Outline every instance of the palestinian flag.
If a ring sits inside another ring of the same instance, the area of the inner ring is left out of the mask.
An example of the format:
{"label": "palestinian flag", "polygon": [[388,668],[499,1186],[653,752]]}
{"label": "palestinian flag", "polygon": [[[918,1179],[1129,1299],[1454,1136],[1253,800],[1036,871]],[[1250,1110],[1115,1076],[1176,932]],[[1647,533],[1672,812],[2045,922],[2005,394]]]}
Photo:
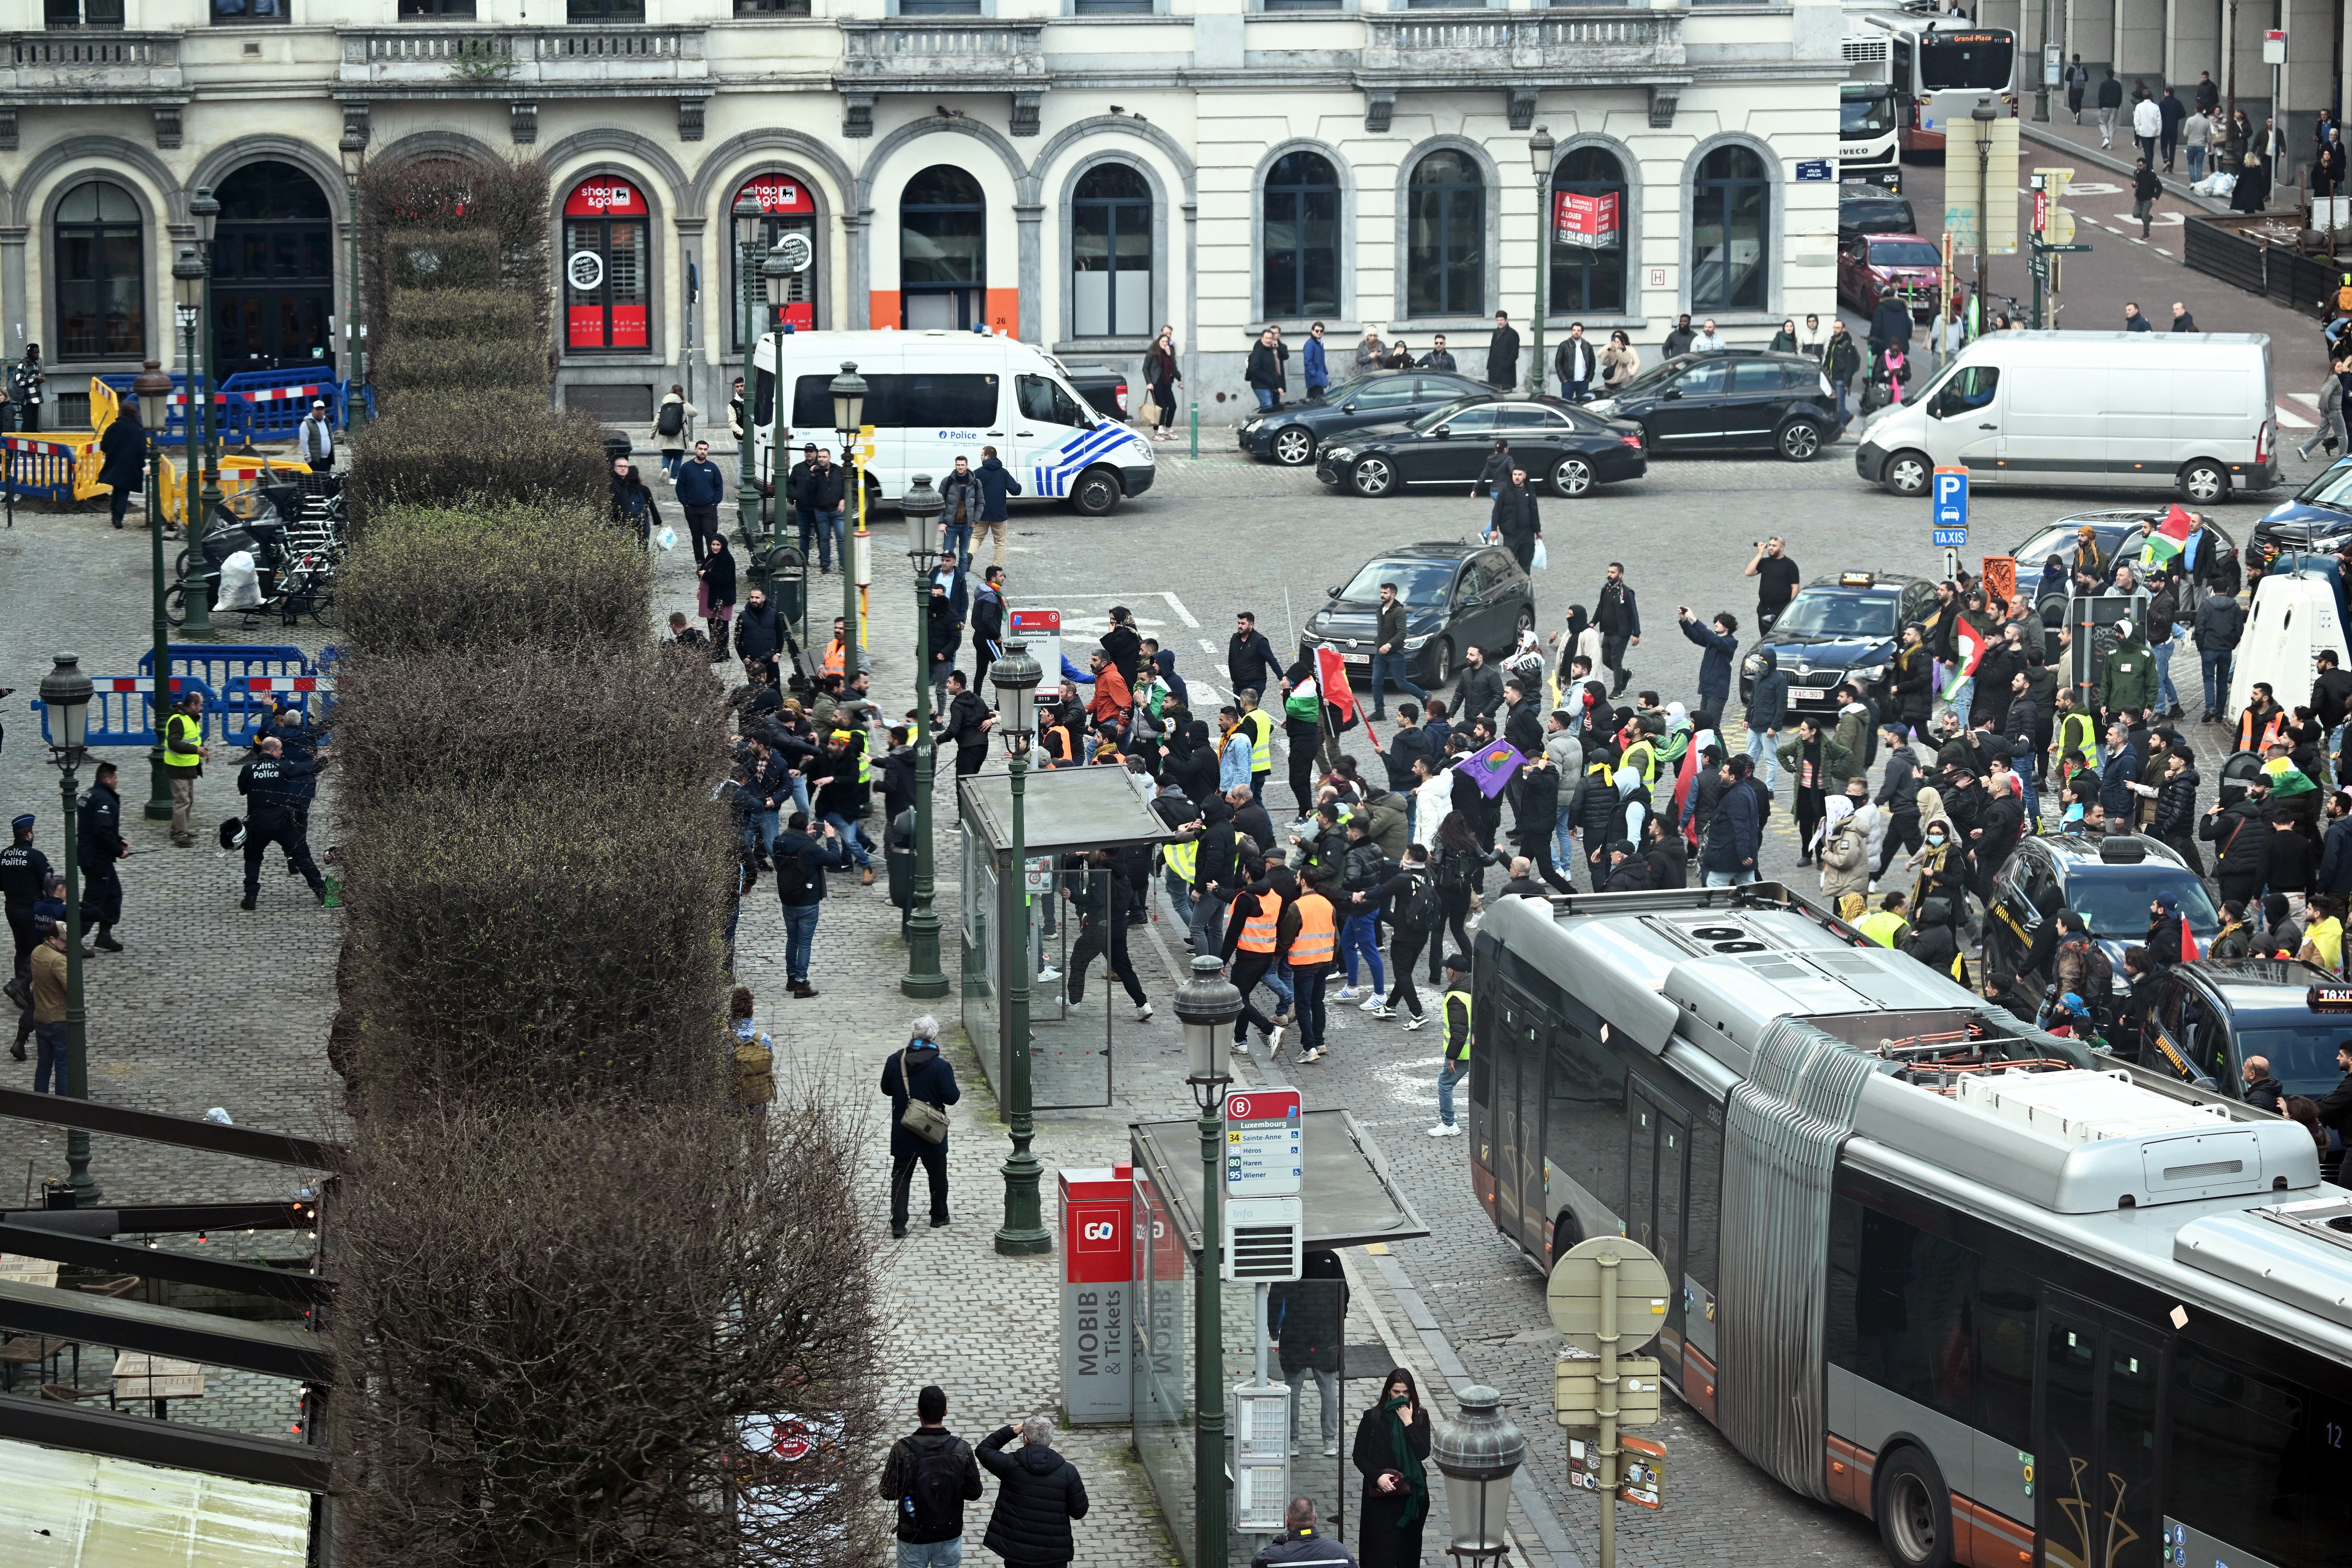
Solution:
{"label": "palestinian flag", "polygon": [[[1684,816],[1698,767],[1700,754],[1707,745],[1715,743],[1713,731],[1705,731],[1694,734],[1686,747],[1679,767],[1672,796],[1672,806],[1678,819]],[[1686,840],[1696,847],[1697,841],[1695,817],[1683,825],[1682,832]]]}
{"label": "palestinian flag", "polygon": [[2142,551],[2141,563],[2146,567],[2165,567],[2182,555],[2188,540],[2196,530],[2196,518],[2175,502],[2158,527],[2150,532]]}
{"label": "palestinian flag", "polygon": [[1942,694],[1944,700],[1950,701],[1964,680],[1972,677],[1989,646],[1988,639],[1964,616],[1956,624],[1954,639],[1958,655],[1956,672]]}

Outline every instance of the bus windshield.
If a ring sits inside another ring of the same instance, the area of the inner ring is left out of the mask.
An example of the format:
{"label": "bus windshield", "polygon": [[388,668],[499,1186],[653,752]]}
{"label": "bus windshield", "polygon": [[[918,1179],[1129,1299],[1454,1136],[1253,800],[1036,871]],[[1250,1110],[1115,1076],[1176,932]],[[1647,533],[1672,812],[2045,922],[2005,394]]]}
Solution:
{"label": "bus windshield", "polygon": [[2013,37],[2005,30],[1961,33],[1924,33],[1918,37],[1918,86],[1926,93],[1950,89],[1986,91],[2007,91],[2011,84],[2015,53]]}
{"label": "bus windshield", "polygon": [[1841,136],[1847,139],[1874,137],[1892,132],[1895,128],[1894,102],[1890,95],[1882,93],[1869,97],[1846,97],[1842,100]]}

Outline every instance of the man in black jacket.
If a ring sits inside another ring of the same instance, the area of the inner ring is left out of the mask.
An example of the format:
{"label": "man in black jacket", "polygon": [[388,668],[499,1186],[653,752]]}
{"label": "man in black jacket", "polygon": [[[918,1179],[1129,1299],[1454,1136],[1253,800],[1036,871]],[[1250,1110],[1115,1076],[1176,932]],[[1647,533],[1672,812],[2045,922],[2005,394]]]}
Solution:
{"label": "man in black jacket", "polygon": [[1055,1429],[1051,1418],[1040,1415],[1024,1418],[1018,1426],[1023,1447],[1012,1454],[1003,1452],[1016,1432],[1009,1424],[982,1441],[977,1452],[980,1463],[998,1478],[1000,1488],[983,1542],[983,1548],[999,1555],[1009,1568],[1056,1568],[1072,1561],[1076,1553],[1070,1521],[1086,1517],[1090,1502],[1076,1468],[1050,1447]]}
{"label": "man in black jacket", "polygon": [[1004,631],[1005,605],[1003,595],[1003,568],[992,565],[985,569],[982,586],[971,599],[970,620],[975,663],[970,686],[976,691],[986,693],[990,689],[988,669],[1000,653]]}
{"label": "man in black jacket", "polygon": [[1524,468],[1514,466],[1508,484],[1496,489],[1490,515],[1490,533],[1512,553],[1522,572],[1531,572],[1535,548],[1542,534],[1537,501]]}
{"label": "man in black jacket", "polygon": [[2109,66],[2105,78],[2098,86],[2096,95],[2097,118],[2103,149],[2111,149],[2117,117],[2124,100],[2124,88],[2113,68]]}
{"label": "man in black jacket", "polygon": [[1417,782],[1412,770],[1414,760],[1433,755],[1426,731],[1420,723],[1421,710],[1417,704],[1407,702],[1399,704],[1399,721],[1382,754],[1391,788],[1410,798]]}
{"label": "man in black jacket", "polygon": [[1079,914],[1080,934],[1070,954],[1066,982],[1067,1001],[1074,1007],[1082,1001],[1087,972],[1095,957],[1108,952],[1110,973],[1126,989],[1138,1022],[1149,1021],[1153,1012],[1129,957],[1127,932],[1129,911],[1140,906],[1141,889],[1131,882],[1106,849],[1078,858],[1062,889]]}
{"label": "man in black jacket", "polygon": [[[919,1429],[892,1445],[880,1479],[880,1497],[893,1507],[897,1540],[915,1546],[956,1542],[959,1557],[963,1529],[963,1502],[979,1500],[984,1490],[971,1447],[946,1428],[947,1396],[940,1387],[927,1384],[918,1394]],[[945,1554],[917,1554],[915,1561],[949,1561]]]}
{"label": "man in black jacket", "polygon": [[1491,716],[1503,699],[1503,687],[1497,671],[1486,662],[1484,649],[1474,643],[1464,649],[1465,662],[1458,676],[1451,709],[1457,725],[1465,724],[1475,718]]}
{"label": "man in black jacket", "polygon": [[1260,413],[1270,412],[1281,404],[1285,383],[1282,357],[1277,348],[1275,328],[1268,326],[1261,334],[1250,352],[1245,371],[1245,381],[1254,390]]}
{"label": "man in black jacket", "polygon": [[1559,807],[1559,774],[1539,744],[1514,780],[1519,785],[1516,822],[1518,854],[1528,858],[1547,885],[1562,893],[1574,893],[1575,886],[1558,870],[1551,858]]}
{"label": "man in black jacket", "polygon": [[1229,686],[1235,692],[1249,689],[1272,694],[1286,689],[1283,668],[1265,637],[1257,630],[1253,612],[1237,612],[1234,631],[1229,641],[1226,658]]}
{"label": "man in black jacket", "polygon": [[810,462],[793,470],[800,476],[792,498],[798,513],[801,548],[804,560],[810,550],[812,528],[815,531],[822,573],[833,572],[834,543],[841,543],[844,568],[849,567],[847,538],[843,518],[846,469],[833,463],[827,448],[816,447]]}
{"label": "man in black jacket", "polygon": [[1485,378],[1487,384],[1499,391],[1509,392],[1518,384],[1517,366],[1520,349],[1520,335],[1510,326],[1507,312],[1497,311],[1488,350]]}
{"label": "man in black jacket", "polygon": [[[1386,687],[1391,678],[1402,689],[1424,701],[1430,694],[1412,680],[1411,656],[1405,647],[1410,615],[1393,582],[1381,584],[1373,653],[1370,663],[1371,719],[1384,718]],[[1395,777],[1394,763],[1391,764],[1391,780]]]}
{"label": "man in black jacket", "polygon": [[775,684],[774,661],[783,644],[779,608],[768,596],[764,586],[752,586],[737,616],[734,630],[735,651],[743,662],[747,679],[756,684]]}
{"label": "man in black jacket", "polygon": [[989,732],[998,719],[977,692],[971,690],[964,674],[959,670],[949,675],[947,685],[950,700],[942,736],[955,748],[957,778],[979,773],[986,759]]}
{"label": "man in black jacket", "polygon": [[1319,1420],[1324,1455],[1336,1457],[1339,1417],[1339,1376],[1349,1289],[1337,1253],[1318,1247],[1303,1253],[1299,1279],[1272,1286],[1267,1301],[1267,1328],[1276,1342],[1281,1366],[1294,1392],[1289,1402],[1289,1441],[1297,1448],[1306,1385],[1310,1377],[1320,1394]]}
{"label": "man in black jacket", "polygon": [[1641,629],[1635,595],[1624,579],[1622,563],[1611,562],[1594,612],[1593,624],[1601,634],[1602,661],[1614,677],[1609,696],[1619,697],[1630,680],[1630,672],[1625,666],[1626,649],[1639,645]]}
{"label": "man in black jacket", "polygon": [[795,810],[771,848],[778,898],[786,932],[786,957],[790,994],[805,1000],[818,995],[808,980],[814,940],[825,892],[826,868],[845,863],[837,834],[832,823],[824,823],[813,834],[808,815]]}

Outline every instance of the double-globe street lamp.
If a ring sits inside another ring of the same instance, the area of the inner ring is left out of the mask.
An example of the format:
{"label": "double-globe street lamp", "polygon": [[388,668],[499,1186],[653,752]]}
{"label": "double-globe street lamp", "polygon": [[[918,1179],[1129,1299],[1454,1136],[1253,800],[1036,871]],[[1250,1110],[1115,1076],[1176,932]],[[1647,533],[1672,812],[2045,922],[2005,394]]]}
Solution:
{"label": "double-globe street lamp", "polygon": [[[210,637],[211,588],[206,578],[203,541],[221,500],[219,436],[214,396],[215,346],[212,301],[212,265],[215,238],[221,205],[209,186],[197,186],[188,205],[195,227],[195,259],[201,269],[201,283],[194,300],[200,317],[190,363],[188,418],[199,422],[194,428],[204,453],[203,482],[194,505],[185,505],[183,536],[186,563],[184,637],[197,639]],[[174,265],[175,296],[179,289],[179,268]],[[189,483],[194,479],[193,456]]]}
{"label": "double-globe street lamp", "polygon": [[[856,460],[868,388],[853,362],[844,362],[829,390],[834,407],[835,433],[840,437],[845,482],[856,488],[858,503],[862,509],[865,476],[861,461]],[[861,644],[858,586],[859,574],[852,559],[847,508],[849,498],[845,493],[835,527],[840,552],[844,590],[845,643],[844,680],[853,679],[856,672],[856,650]],[[1020,785],[1015,785],[1016,811]]]}
{"label": "double-globe street lamp", "polygon": [[[79,793],[77,771],[86,751],[88,713],[93,694],[93,682],[79,667],[79,654],[62,651],[55,656],[53,668],[41,681],[40,694],[51,728],[53,758],[61,772],[60,793],[66,883],[67,971],[67,1058],[63,1066],[64,1094],[71,1099],[88,1100],[80,885],[77,840]],[[89,1173],[89,1142],[87,1129],[70,1128],[68,1132],[68,1183],[79,1208],[94,1209],[103,1198],[98,1184]]]}
{"label": "double-globe street lamp", "polygon": [[751,548],[758,534],[760,491],[754,467],[758,330],[752,290],[758,258],[758,234],[755,226],[765,215],[761,203],[747,195],[739,196],[731,210],[736,227],[739,323],[743,351],[742,377],[745,388],[739,456],[739,527],[748,557],[756,563],[760,557]]}
{"label": "double-globe street lamp", "polygon": [[1546,392],[1545,327],[1549,306],[1549,286],[1553,233],[1551,175],[1557,143],[1544,126],[1538,126],[1528,145],[1535,176],[1537,198],[1536,295],[1532,328],[1531,388],[1536,396]]}
{"label": "double-globe street lamp", "polygon": [[928,474],[914,476],[910,489],[900,502],[908,557],[913,567],[918,650],[915,783],[914,875],[907,931],[908,968],[901,982],[902,994],[911,998],[937,998],[948,994],[949,984],[940,965],[940,924],[934,908],[933,801],[936,749],[929,673],[932,656],[929,641],[929,589],[942,553],[936,527],[945,504]]}
{"label": "double-globe street lamp", "polygon": [[1032,1256],[1050,1252],[1051,1239],[1042,1222],[1040,1186],[1043,1168],[1030,1147],[1033,1137],[1029,1000],[1032,967],[1025,837],[1024,787],[1034,714],[1034,697],[1043,673],[1037,661],[1028,655],[1024,638],[1006,638],[1003,657],[991,665],[991,679],[1000,697],[1000,733],[1007,749],[1011,795],[1011,841],[1009,860],[999,897],[997,933],[1009,1053],[1005,1101],[1013,1151],[1002,1169],[1004,1181],[1004,1220],[994,1237],[994,1251],[1003,1256]]}
{"label": "double-globe street lamp", "polygon": [[1227,1031],[1243,1012],[1244,994],[1223,973],[1221,959],[1203,953],[1192,959],[1192,978],[1177,991],[1173,1005],[1184,1033],[1189,1085],[1199,1110],[1202,1187],[1201,1216],[1202,1244],[1196,1276],[1195,1409],[1194,1413],[1196,1548],[1195,1564],[1223,1563],[1227,1560],[1225,1397],[1223,1361],[1222,1197],[1224,1183],[1223,1102],[1232,1080],[1225,1047]]}
{"label": "double-globe street lamp", "polygon": [[[147,361],[130,389],[137,402],[142,427],[146,523],[151,541],[151,594],[153,679],[149,700],[155,742],[150,751],[151,795],[142,813],[148,820],[169,820],[173,814],[163,743],[171,700],[171,675],[162,500],[162,430],[167,418],[174,383],[156,361]],[[184,330],[186,298],[181,269],[189,259],[185,251],[173,271]],[[195,384],[193,375],[187,379],[192,391]],[[189,493],[183,484],[184,506]]]}

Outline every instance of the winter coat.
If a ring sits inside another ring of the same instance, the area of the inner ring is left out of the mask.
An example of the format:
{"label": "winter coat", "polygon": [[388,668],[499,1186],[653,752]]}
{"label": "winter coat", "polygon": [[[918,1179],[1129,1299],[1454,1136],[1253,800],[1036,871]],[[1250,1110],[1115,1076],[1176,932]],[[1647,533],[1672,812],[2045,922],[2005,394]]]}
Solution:
{"label": "winter coat", "polygon": [[1640,355],[1631,345],[1622,345],[1612,342],[1601,351],[1600,360],[1604,388],[1610,391],[1618,391],[1639,374]]}
{"label": "winter coat", "polygon": [[1495,330],[1491,337],[1487,356],[1486,379],[1488,384],[1502,387],[1515,386],[1518,378],[1519,335],[1516,330],[1507,325]]}
{"label": "winter coat", "polygon": [[841,465],[828,463],[822,466],[812,463],[795,466],[791,476],[793,502],[800,509],[822,512],[842,510],[845,496],[847,468]]}
{"label": "winter coat", "polygon": [[1869,854],[1867,828],[1857,816],[1848,816],[1824,842],[1821,850],[1821,888],[1824,904],[1834,911],[1845,893],[1867,895],[1873,862]]}
{"label": "winter coat", "polygon": [[2269,850],[2265,840],[2269,832],[2262,819],[2262,805],[2248,795],[2220,813],[2204,817],[2198,830],[2198,837],[2217,846],[2211,875],[2227,889],[2229,883],[2258,883],[2266,872]]}
{"label": "winter coat", "polygon": [[1712,873],[1737,873],[1744,869],[1752,869],[1761,838],[1756,792],[1737,786],[1727,788],[1716,803],[1708,821],[1701,859],[1702,870]]}
{"label": "winter coat", "polygon": [[1779,731],[1787,722],[1789,682],[1787,676],[1778,669],[1776,655],[1767,648],[1759,654],[1764,668],[1751,681],[1749,698],[1746,705],[1745,722],[1751,734]]}
{"label": "winter coat", "polygon": [[2159,786],[2149,830],[2157,837],[2167,840],[2191,836],[2195,830],[2196,805],[2201,777],[2193,764],[2167,779]]}
{"label": "winter coat", "polygon": [[1890,749],[1881,787],[1872,803],[1893,815],[1916,814],[1918,810],[1918,797],[1921,792],[1921,783],[1911,749],[1906,746]]}
{"label": "winter coat", "polygon": [[1389,746],[1382,754],[1391,789],[1408,791],[1417,787],[1412,767],[1415,760],[1433,757],[1433,751],[1426,732],[1420,725],[1397,730],[1391,738]]}
{"label": "winter coat", "polygon": [[1651,889],[1682,889],[1688,885],[1688,845],[1679,833],[1669,832],[1665,837],[1647,844],[1642,858],[1646,869],[1645,886]]}
{"label": "winter coat", "polygon": [[2338,818],[2326,828],[2320,868],[2312,890],[2340,899],[2352,890],[2352,816]]}
{"label": "winter coat", "polygon": [[1846,752],[1848,762],[1844,777],[1866,777],[1868,753],[1874,730],[1870,712],[1865,704],[1853,703],[1842,710],[1832,735],[1833,742]]}
{"label": "winter coat", "polygon": [[946,1151],[947,1140],[934,1145],[899,1124],[909,1104],[909,1086],[912,1097],[942,1108],[957,1103],[961,1098],[952,1066],[942,1058],[935,1046],[918,1042],[905,1050],[906,1081],[901,1081],[901,1053],[895,1052],[885,1060],[880,1080],[881,1092],[891,1099],[890,1142],[893,1158],[917,1156],[932,1150]]}
{"label": "winter coat", "polygon": [[1303,370],[1307,387],[1310,393],[1328,385],[1330,381],[1324,341],[1310,334],[1304,343],[1301,353]]}
{"label": "winter coat", "polygon": [[[1802,786],[1827,792],[1851,775],[1854,763],[1853,755],[1830,735],[1822,735],[1816,743],[1818,768],[1810,785]],[[1792,787],[1801,775],[1805,741],[1801,733],[1791,733],[1780,742],[1777,749],[1777,756],[1781,768],[1791,772]]]}
{"label": "winter coat", "polygon": [[772,658],[782,646],[781,612],[776,600],[768,596],[764,603],[756,606],[745,604],[736,620],[734,634],[735,651],[744,661]]}
{"label": "winter coat", "polygon": [[980,520],[983,504],[983,493],[976,475],[969,471],[960,475],[951,472],[940,485],[940,494],[944,505],[940,517],[941,525],[972,524]]}
{"label": "winter coat", "polygon": [[1559,773],[1549,767],[1524,769],[1518,776],[1520,788],[1517,814],[1521,835],[1531,842],[1538,839],[1549,842],[1559,813],[1560,798]]}
{"label": "winter coat", "polygon": [[1506,545],[1515,550],[1532,546],[1533,542],[1541,537],[1541,527],[1533,486],[1513,487],[1507,483],[1496,491],[1490,516],[1490,528]]}
{"label": "winter coat", "polygon": [[1281,1364],[1287,1372],[1311,1369],[1332,1373],[1339,1371],[1344,1322],[1349,1291],[1336,1254],[1318,1248],[1304,1254],[1299,1280],[1274,1285],[1268,1293],[1267,1328],[1276,1342]]}
{"label": "winter coat", "polygon": [[1011,472],[996,458],[985,458],[974,471],[982,487],[983,502],[981,517],[982,521],[1003,521],[1008,519],[1007,497],[1023,494],[1021,487]]}
{"label": "winter coat", "polygon": [[736,593],[736,569],[733,556],[725,548],[721,547],[705,559],[699,574],[707,593],[708,603],[714,616],[721,605],[730,607],[734,605]]}
{"label": "winter coat", "polygon": [[110,424],[98,441],[102,461],[99,481],[119,494],[142,488],[148,445],[144,426],[126,402],[123,408]]}
{"label": "winter coat", "polygon": [[1278,393],[1284,388],[1284,376],[1280,360],[1274,347],[1261,341],[1254,344],[1249,353],[1245,373],[1245,382],[1251,386]]}
{"label": "winter coat", "polygon": [[2242,635],[2245,620],[2245,608],[2234,598],[2217,594],[2209,595],[2196,612],[2192,639],[2201,651],[2231,651],[2236,647]]}
{"label": "winter coat", "polygon": [[1695,617],[1680,622],[1685,637],[1703,649],[1696,688],[1702,699],[1711,699],[1710,707],[1718,707],[1727,700],[1738,647],[1737,637],[1716,633],[1711,623],[1702,623]]}
{"label": "winter coat", "polygon": [[998,1429],[978,1446],[976,1457],[999,1480],[999,1490],[982,1545],[1010,1564],[1045,1565],[1068,1563],[1076,1555],[1070,1521],[1085,1518],[1090,1503],[1076,1467],[1048,1446],[1025,1444],[1008,1453],[1005,1447],[1017,1435],[1010,1425]]}
{"label": "winter coat", "polygon": [[2154,705],[2158,686],[2152,651],[2136,626],[2130,637],[2118,640],[2103,662],[2096,687],[2098,700],[2110,715],[2119,709],[2147,710]]}

